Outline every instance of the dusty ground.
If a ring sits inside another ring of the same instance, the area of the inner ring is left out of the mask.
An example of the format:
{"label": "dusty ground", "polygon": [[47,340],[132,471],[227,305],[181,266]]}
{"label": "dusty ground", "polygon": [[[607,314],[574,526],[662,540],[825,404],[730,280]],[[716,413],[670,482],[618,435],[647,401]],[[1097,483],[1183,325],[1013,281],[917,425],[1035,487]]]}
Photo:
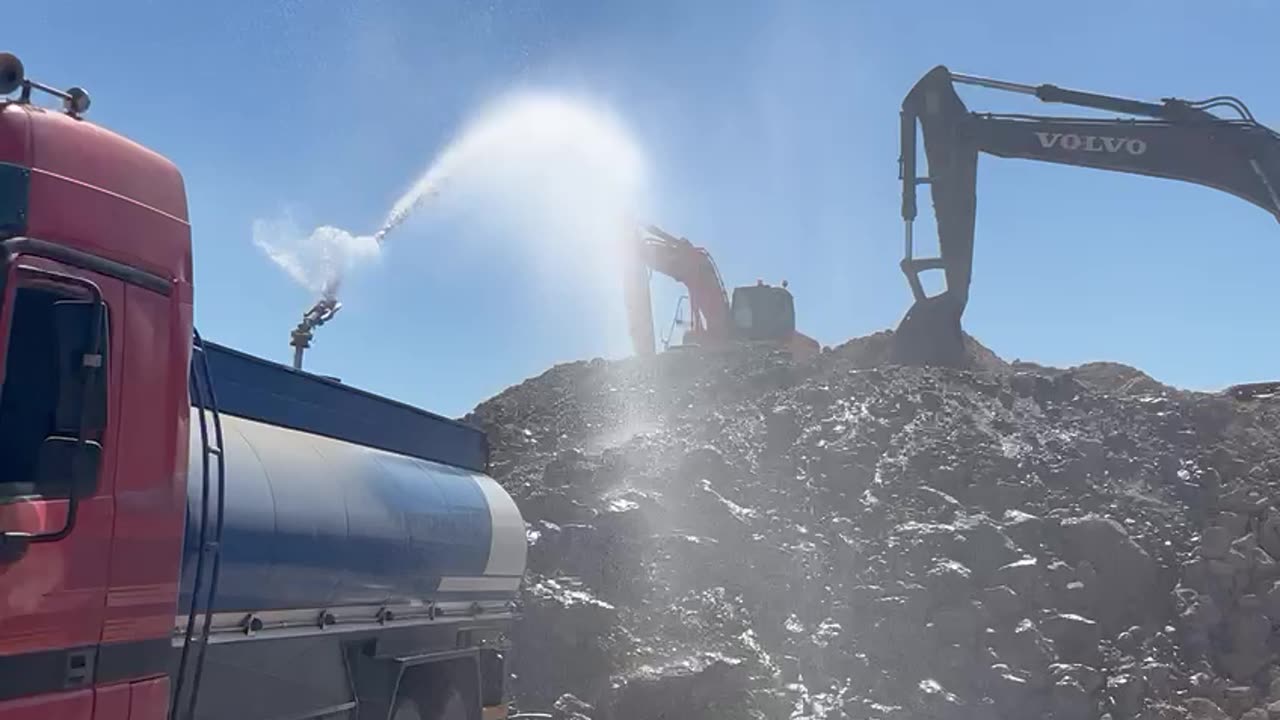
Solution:
{"label": "dusty ground", "polygon": [[1003,361],[973,343],[974,371],[882,367],[888,335],[857,339],[803,366],[766,354],[708,355],[679,350],[655,358],[561,365],[480,405],[468,419],[489,430],[497,477],[517,499],[530,525],[530,563],[511,685],[521,707],[579,720],[734,720],[738,718],[1055,718],[1280,718],[1280,668],[1272,626],[1280,622],[1280,518],[1274,489],[1280,452],[1280,403],[1246,403],[1168,388],[1130,367],[1101,363],[1063,370]]}

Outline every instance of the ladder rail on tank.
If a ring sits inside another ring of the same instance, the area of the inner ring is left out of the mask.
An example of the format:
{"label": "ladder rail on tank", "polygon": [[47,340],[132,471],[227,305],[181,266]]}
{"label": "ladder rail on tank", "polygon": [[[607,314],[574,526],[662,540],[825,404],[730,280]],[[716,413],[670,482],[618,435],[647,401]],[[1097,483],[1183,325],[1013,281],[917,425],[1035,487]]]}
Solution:
{"label": "ladder rail on tank", "polygon": [[[220,569],[225,503],[225,463],[221,420],[209,370],[204,343],[198,332],[193,330],[192,360],[189,377],[190,397],[197,411],[201,449],[201,510],[196,565],[186,626],[169,716],[177,720],[193,644],[197,646],[193,676],[185,716],[190,720],[194,718],[211,627]],[[206,563],[210,564],[208,589],[199,636],[195,636]],[[216,487],[217,496],[212,540],[209,532],[211,492]],[[216,483],[211,480],[211,469],[216,475]],[[212,426],[213,443],[209,441]]]}

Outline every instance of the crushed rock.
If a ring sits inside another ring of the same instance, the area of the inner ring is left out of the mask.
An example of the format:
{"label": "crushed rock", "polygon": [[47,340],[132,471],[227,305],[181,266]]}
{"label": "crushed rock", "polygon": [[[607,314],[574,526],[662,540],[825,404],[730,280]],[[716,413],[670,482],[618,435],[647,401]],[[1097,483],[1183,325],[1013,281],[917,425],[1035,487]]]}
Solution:
{"label": "crushed rock", "polygon": [[886,366],[891,333],[852,340],[800,365],[765,350],[675,352],[614,362],[598,360],[559,365],[481,404],[466,420],[487,430],[493,450],[492,474],[518,501],[529,527],[529,566],[511,658],[511,690],[519,708],[577,720],[702,719],[870,720],[1011,718],[1280,718],[1280,667],[1275,629],[1280,623],[1280,403],[1241,404],[1219,395],[1179,391],[1121,364],[1093,363],[1065,370],[1002,360],[970,338],[970,370]]}

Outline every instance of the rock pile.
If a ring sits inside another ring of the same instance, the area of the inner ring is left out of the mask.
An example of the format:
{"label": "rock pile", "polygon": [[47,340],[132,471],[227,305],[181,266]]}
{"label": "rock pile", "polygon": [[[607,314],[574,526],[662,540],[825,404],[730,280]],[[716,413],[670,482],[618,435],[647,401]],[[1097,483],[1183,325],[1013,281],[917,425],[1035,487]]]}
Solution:
{"label": "rock pile", "polygon": [[1132,368],[1104,363],[1059,370],[1001,360],[974,343],[975,369],[967,371],[882,366],[888,334],[856,340],[799,366],[767,352],[669,352],[655,358],[561,365],[482,404],[466,419],[487,429],[494,449],[494,475],[518,500],[529,524],[530,566],[512,661],[512,690],[520,706],[578,720],[907,719],[1026,718],[1140,720],[1183,718],[1280,718],[1280,512],[1280,408],[1167,388]]}

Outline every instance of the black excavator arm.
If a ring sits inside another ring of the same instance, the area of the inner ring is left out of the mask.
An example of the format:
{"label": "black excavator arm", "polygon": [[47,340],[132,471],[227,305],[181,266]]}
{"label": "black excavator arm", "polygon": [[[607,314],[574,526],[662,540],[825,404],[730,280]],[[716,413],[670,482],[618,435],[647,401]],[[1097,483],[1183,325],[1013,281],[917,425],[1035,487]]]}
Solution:
{"label": "black excavator arm", "polygon": [[[1241,101],[1224,96],[1196,102],[1170,98],[1154,103],[1064,89],[1051,85],[1032,86],[957,74],[939,65],[922,78],[902,101],[901,146],[902,213],[905,223],[905,255],[901,265],[916,299],[895,333],[895,353],[899,363],[962,366],[965,354],[960,319],[967,303],[973,262],[978,153],[1102,169],[1185,181],[1211,187],[1238,196],[1280,218],[1280,135],[1257,122]],[[1045,102],[1063,103],[1138,117],[1102,119],[971,113],[954,89],[957,82],[1032,95]],[[916,190],[921,183],[930,185],[939,237],[940,258],[915,258],[911,228],[917,213]],[[933,269],[944,270],[947,289],[932,298],[926,295],[919,273]],[[917,125],[928,165],[927,179],[917,174]],[[1228,107],[1240,117],[1228,120],[1209,111]]]}

